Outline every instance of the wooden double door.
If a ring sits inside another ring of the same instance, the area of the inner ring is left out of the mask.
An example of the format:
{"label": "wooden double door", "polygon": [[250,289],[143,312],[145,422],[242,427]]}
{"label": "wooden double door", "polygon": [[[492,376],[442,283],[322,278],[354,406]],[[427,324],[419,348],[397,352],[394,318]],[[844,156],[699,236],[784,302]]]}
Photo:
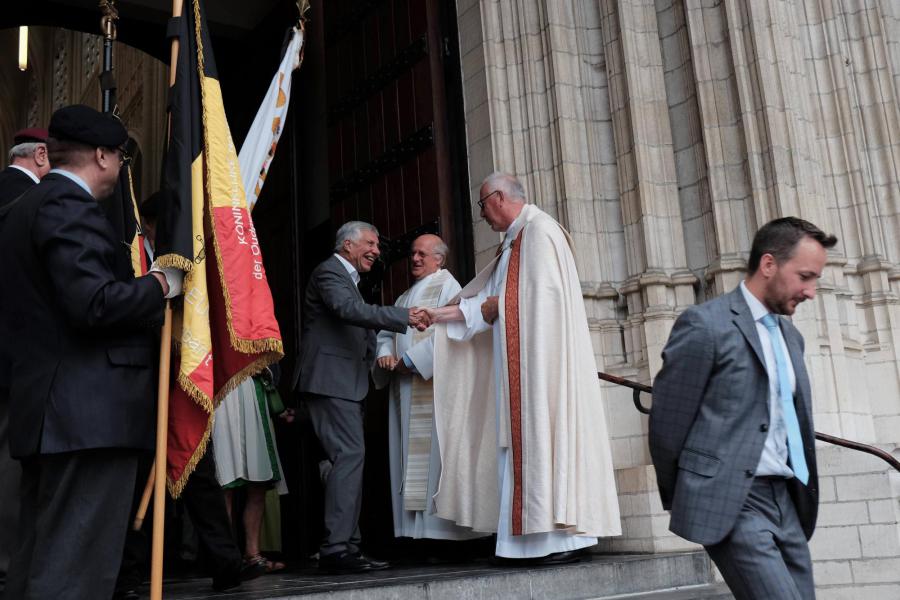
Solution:
{"label": "wooden double door", "polygon": [[448,263],[459,277],[466,278],[470,269],[470,212],[462,193],[467,187],[462,148],[462,108],[452,2],[433,0],[330,0],[324,3],[324,57],[326,88],[330,219],[333,228],[353,218],[374,223],[382,235],[384,264],[373,270],[368,292],[373,299],[389,304],[410,285],[406,256],[409,242],[417,233],[438,232],[454,251]]}

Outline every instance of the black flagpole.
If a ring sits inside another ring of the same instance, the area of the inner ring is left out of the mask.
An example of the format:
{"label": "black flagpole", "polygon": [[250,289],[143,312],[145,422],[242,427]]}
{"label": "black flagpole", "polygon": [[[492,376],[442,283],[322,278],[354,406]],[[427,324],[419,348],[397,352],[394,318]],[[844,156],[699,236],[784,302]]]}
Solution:
{"label": "black flagpole", "polygon": [[117,34],[116,23],[118,19],[118,11],[114,4],[116,0],[101,0],[99,6],[103,14],[101,21],[101,26],[103,34],[103,63],[100,78],[100,82],[102,94],[102,112],[107,113],[114,112],[116,107],[116,86],[113,74],[113,44]]}

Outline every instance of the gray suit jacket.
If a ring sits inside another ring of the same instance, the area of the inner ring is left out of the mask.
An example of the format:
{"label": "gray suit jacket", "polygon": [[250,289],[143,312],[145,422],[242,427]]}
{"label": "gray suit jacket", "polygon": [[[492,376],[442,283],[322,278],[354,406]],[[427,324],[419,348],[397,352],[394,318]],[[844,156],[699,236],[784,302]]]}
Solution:
{"label": "gray suit jacket", "polygon": [[391,306],[379,306],[367,304],[341,262],[333,255],[316,267],[306,288],[304,318],[301,341],[300,370],[298,390],[304,392],[359,402],[367,395],[369,370],[375,359],[375,330],[384,329],[397,332],[407,332],[408,309]]}
{"label": "gray suit jacket", "polygon": [[[649,433],[650,451],[655,468],[663,507],[671,511],[670,530],[682,537],[707,546],[719,542],[730,532],[748,494],[765,442],[769,425],[768,400],[768,379],[761,344],[751,312],[739,288],[730,293],[686,310],[677,320],[663,352],[664,364],[654,383]],[[795,401],[810,475],[807,487],[794,478],[788,484],[807,538],[813,534],[818,504],[817,477],[810,386],[803,360],[804,343],[801,335],[789,321],[778,317],[796,375]]]}

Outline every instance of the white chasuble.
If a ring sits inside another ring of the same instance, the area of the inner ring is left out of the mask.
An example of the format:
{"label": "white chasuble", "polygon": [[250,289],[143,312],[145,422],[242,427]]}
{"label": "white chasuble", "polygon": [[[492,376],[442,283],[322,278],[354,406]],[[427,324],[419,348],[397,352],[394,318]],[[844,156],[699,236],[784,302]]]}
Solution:
{"label": "white chasuble", "polygon": [[[436,328],[434,382],[435,420],[441,449],[442,473],[436,504],[437,515],[466,526],[498,532],[497,555],[513,558],[537,557],[596,544],[596,537],[620,535],[621,529],[608,432],[582,295],[568,234],[554,219],[533,205],[527,205],[507,231],[499,256],[460,292],[460,308],[466,319]],[[488,296],[499,296],[499,318],[491,325],[484,322],[479,307]]]}
{"label": "white chasuble", "polygon": [[[431,379],[433,370],[433,327],[421,333],[410,327],[404,335],[381,330],[377,338],[377,357],[407,355],[418,374],[391,373],[374,365],[372,373],[377,388],[382,388],[390,383],[389,402],[389,456],[392,504],[395,537],[403,537],[460,540],[478,537],[482,535],[435,516],[432,510],[432,497],[436,491],[440,473],[440,455],[433,420],[433,399]],[[442,307],[460,291],[460,284],[445,270],[440,270],[419,280],[394,303],[397,307]]]}

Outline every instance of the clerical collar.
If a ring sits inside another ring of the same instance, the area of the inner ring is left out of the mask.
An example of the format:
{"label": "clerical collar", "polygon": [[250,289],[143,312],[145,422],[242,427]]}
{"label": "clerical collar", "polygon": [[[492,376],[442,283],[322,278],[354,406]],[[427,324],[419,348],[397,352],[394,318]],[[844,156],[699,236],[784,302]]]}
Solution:
{"label": "clerical collar", "polygon": [[335,253],[334,257],[335,255],[344,267],[350,276],[354,284],[358,285],[361,278],[356,268],[352,264],[339,254]]}
{"label": "clerical collar", "polygon": [[443,269],[439,268],[438,270],[434,272],[424,276],[421,278],[415,281],[412,287],[414,287],[425,282],[429,280],[436,275],[440,273]]}
{"label": "clerical collar", "polygon": [[524,227],[526,219],[526,210],[529,205],[525,204],[516,219],[512,222],[506,231],[503,238],[502,247],[504,250],[510,246],[518,234]]}

